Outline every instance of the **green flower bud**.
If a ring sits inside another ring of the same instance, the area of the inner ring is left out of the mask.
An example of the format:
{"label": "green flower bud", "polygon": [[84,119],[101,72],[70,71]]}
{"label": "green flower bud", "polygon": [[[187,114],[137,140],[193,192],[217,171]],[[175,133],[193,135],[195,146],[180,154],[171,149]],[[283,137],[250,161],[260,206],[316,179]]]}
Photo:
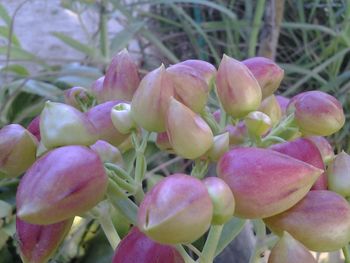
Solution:
{"label": "green flower bud", "polygon": [[346,153],[343,151],[339,153],[329,165],[327,170],[328,178],[329,190],[331,190],[345,197],[350,197],[350,156]]}
{"label": "green flower bud", "polygon": [[208,153],[208,156],[210,160],[215,161],[215,162],[219,160],[222,155],[229,150],[229,146],[230,142],[229,132],[225,132],[225,133],[218,135],[214,136],[214,140],[213,144]]}
{"label": "green flower bud", "polygon": [[253,134],[257,136],[261,136],[267,133],[272,126],[272,122],[269,116],[262,112],[258,111],[253,111],[248,114],[245,118],[245,120],[244,120],[250,134]]}
{"label": "green flower bud", "polygon": [[136,124],[132,118],[131,113],[131,107],[129,103],[119,103],[112,108],[111,112],[111,116],[112,122],[115,128],[123,134],[127,134],[131,132],[135,127],[136,129]]}
{"label": "green flower bud", "polygon": [[272,124],[272,126],[276,125],[281,119],[282,117],[282,113],[281,108],[275,96],[273,95],[271,95],[263,100],[258,110],[264,113],[270,117]]}

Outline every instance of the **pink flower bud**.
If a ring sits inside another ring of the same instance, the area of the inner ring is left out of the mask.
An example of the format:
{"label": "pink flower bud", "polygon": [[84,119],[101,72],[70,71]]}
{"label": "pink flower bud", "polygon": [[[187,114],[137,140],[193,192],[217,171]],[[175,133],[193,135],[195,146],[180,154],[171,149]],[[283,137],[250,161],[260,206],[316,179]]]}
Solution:
{"label": "pink flower bud", "polygon": [[4,127],[0,130],[0,178],[4,177],[6,178],[15,177],[20,175],[28,169],[34,162],[36,158],[36,154],[37,142],[34,136],[28,131],[20,125],[16,124],[11,124]]}
{"label": "pink flower bud", "polygon": [[249,112],[257,110],[260,105],[262,97],[261,89],[257,81],[251,72],[243,63],[239,61],[224,55],[222,59],[218,70],[216,82],[219,97],[224,109],[229,114],[236,118],[241,118],[248,114]]}
{"label": "pink flower bud", "polygon": [[90,146],[91,149],[98,154],[102,161],[102,162],[115,164],[122,167],[124,163],[122,155],[120,151],[115,147],[107,142],[106,142],[102,140],[98,140],[96,143]]}
{"label": "pink flower bud", "polygon": [[214,139],[213,144],[209,151],[208,152],[208,157],[210,160],[215,162],[219,160],[222,155],[229,150],[229,142],[230,144],[229,138],[229,134],[230,133],[226,132],[225,133],[214,136]]}
{"label": "pink flower bud", "polygon": [[180,64],[176,64],[166,69],[173,82],[174,86],[175,95],[178,100],[195,112],[199,113],[202,112],[207,102],[209,95],[209,87],[205,80],[198,74],[196,70],[191,67],[184,65]]}
{"label": "pink flower bud", "polygon": [[179,263],[185,263],[182,257],[179,253],[174,247],[167,245],[163,245],[155,242],[144,234],[136,227],[133,227],[129,233],[121,242],[115,252],[114,258],[112,263],[149,263],[156,262]]}
{"label": "pink flower bud", "polygon": [[111,119],[114,126],[119,132],[123,134],[127,134],[131,133],[132,130],[136,128],[136,124],[132,118],[131,113],[131,107],[129,103],[119,103],[112,108],[111,113]]}
{"label": "pink flower bud", "polygon": [[209,177],[205,179],[204,178],[203,182],[207,188],[211,199],[213,204],[213,213],[212,224],[220,225],[224,224],[232,218],[234,213],[235,206],[235,202],[234,197],[229,187],[222,179],[215,177]]}
{"label": "pink flower bud", "polygon": [[177,64],[188,66],[191,67],[195,70],[196,70],[199,75],[204,79],[209,87],[210,87],[211,82],[213,81],[215,77],[217,72],[215,67],[211,64],[207,62],[200,60],[186,60]]}
{"label": "pink flower bud", "polygon": [[350,206],[344,198],[336,193],[330,191],[320,190],[315,190],[309,192],[303,199],[290,209],[282,213],[264,220],[267,225],[271,230],[280,235],[285,231],[289,232],[293,237],[305,245],[308,249],[319,252],[326,252],[338,250],[349,243],[350,239]]}
{"label": "pink flower bud", "polygon": [[173,96],[173,84],[169,75],[165,69],[164,65],[161,65],[160,67],[147,74],[142,80],[139,87],[135,93],[131,103],[131,109],[132,115],[137,124],[143,128],[149,131],[161,132],[165,131],[166,113],[168,108],[170,97]]}
{"label": "pink flower bud", "polygon": [[184,105],[173,98],[172,97],[169,107],[167,115],[167,131],[171,145],[176,153],[181,156],[188,159],[196,159],[204,154],[212,147],[213,143],[213,134],[210,128],[206,122],[198,115],[197,115]]}
{"label": "pink flower bud", "polygon": [[280,213],[290,208],[303,198],[323,171],[315,167],[283,154],[268,149],[252,148],[235,148],[223,155],[218,164],[217,169],[217,175],[228,184],[234,195],[236,203],[235,215],[239,217],[248,218],[263,218]]}
{"label": "pink flower bud", "polygon": [[249,69],[252,73],[258,82],[261,88],[262,92],[262,97],[265,98],[273,94],[278,88],[284,76],[284,70],[271,60],[267,58],[261,57],[255,57],[242,61]]}
{"label": "pink flower bud", "polygon": [[350,197],[350,156],[346,153],[343,151],[339,153],[329,165],[327,170],[329,182],[329,189],[345,197]]}
{"label": "pink flower bud", "polygon": [[140,82],[140,78],[138,72],[138,67],[133,60],[126,49],[124,49],[111,59],[112,61],[107,69],[107,71],[103,83],[103,88],[98,95],[99,102],[103,102],[118,99],[122,100],[131,101],[135,91],[138,87]]}
{"label": "pink flower bud", "polygon": [[250,134],[253,134],[257,136],[261,136],[265,134],[269,131],[272,126],[272,122],[269,116],[262,112],[258,111],[254,111],[250,113],[245,117],[244,121],[247,128]]}
{"label": "pink flower bud", "polygon": [[288,107],[294,108],[290,105],[294,105],[295,113],[295,120],[301,131],[305,135],[312,135],[327,136],[333,134],[341,129],[345,122],[345,118],[342,106],[340,102],[332,96],[320,91],[309,91],[298,95],[297,99],[291,101]]}
{"label": "pink flower bud", "polygon": [[17,216],[28,223],[45,225],[52,224],[62,221],[85,212],[90,209],[103,199],[107,187],[108,179],[105,173],[104,167],[99,156],[89,148],[82,146],[75,145],[62,147],[52,150],[36,161],[26,173],[20,182],[17,192],[16,200],[17,208]]}
{"label": "pink flower bud", "polygon": [[103,90],[103,85],[105,77],[106,76],[102,76],[93,83],[91,87],[91,90],[93,94],[96,98],[98,103],[102,103],[106,101],[110,100],[112,100],[108,98],[107,95],[105,97],[104,88]]}
{"label": "pink flower bud", "polygon": [[172,146],[169,139],[167,132],[160,132],[162,133],[158,133],[156,139],[156,144],[158,148],[162,151],[174,152],[172,148]]}
{"label": "pink flower bud", "polygon": [[247,128],[244,122],[245,121],[240,121],[239,123],[234,126],[232,125],[227,125],[225,129],[225,131],[229,132],[229,141],[230,145],[238,145],[243,143],[248,134]]}
{"label": "pink flower bud", "polygon": [[271,253],[269,256],[268,263],[295,263],[297,259],[297,263],[318,263],[308,249],[302,244],[293,238],[288,232],[284,232],[281,238],[276,244],[271,251]]}
{"label": "pink flower bud", "polygon": [[259,111],[263,112],[264,113],[270,117],[272,124],[273,127],[275,125],[281,120],[282,116],[282,111],[280,106],[275,96],[273,95],[271,95],[263,100],[260,107],[259,106]]}
{"label": "pink flower bud", "polygon": [[[281,153],[285,154],[299,160],[307,163],[311,165],[322,170],[326,170],[323,162],[322,157],[318,149],[311,141],[304,138],[300,138],[293,141],[277,144],[270,147],[270,149],[274,150]],[[324,171],[320,177],[317,180],[311,189],[314,190],[327,190],[327,177],[325,172]]]}
{"label": "pink flower bud", "polygon": [[35,136],[38,141],[42,140],[41,139],[40,132],[40,116],[36,116],[29,124],[27,128],[27,129],[31,134]]}
{"label": "pink flower bud", "polygon": [[65,103],[71,106],[80,110],[83,110],[82,106],[81,108],[81,103],[83,103],[86,105],[91,105],[92,103],[93,98],[92,96],[85,88],[81,87],[74,87],[70,89],[69,89],[64,92],[64,97]]}
{"label": "pink flower bud", "polygon": [[118,147],[122,143],[127,140],[128,136],[123,134],[114,127],[111,117],[111,111],[114,106],[122,101],[108,101],[98,105],[90,109],[86,114],[88,118],[93,124],[96,127],[98,135],[98,139],[106,141],[113,145]]}
{"label": "pink flower bud", "polygon": [[47,149],[68,145],[89,145],[95,143],[97,139],[96,130],[94,126],[86,117],[83,113],[71,106],[62,103],[58,103],[47,101],[40,117],[40,128],[41,140]]}
{"label": "pink flower bud", "polygon": [[320,152],[324,163],[327,164],[332,160],[334,159],[334,152],[332,147],[326,138],[319,136],[311,136],[306,138],[311,141],[316,145]]}
{"label": "pink flower bud", "polygon": [[290,99],[286,97],[279,95],[275,97],[277,98],[276,99],[279,104],[280,107],[282,112],[282,115],[286,115],[286,113],[287,107],[290,101]]}
{"label": "pink flower bud", "polygon": [[64,239],[71,227],[73,222],[73,218],[64,221],[49,225],[35,225],[27,223],[16,217],[16,235],[18,239],[20,254],[23,262],[30,263],[44,263],[48,262],[50,258],[54,255],[60,244]]}
{"label": "pink flower bud", "polygon": [[167,244],[190,243],[196,240],[208,230],[212,218],[213,208],[212,202],[205,186],[200,180],[194,177],[183,174],[174,174],[163,179],[150,190],[146,195],[140,206],[138,213],[138,226],[141,231],[154,240],[160,243]]}

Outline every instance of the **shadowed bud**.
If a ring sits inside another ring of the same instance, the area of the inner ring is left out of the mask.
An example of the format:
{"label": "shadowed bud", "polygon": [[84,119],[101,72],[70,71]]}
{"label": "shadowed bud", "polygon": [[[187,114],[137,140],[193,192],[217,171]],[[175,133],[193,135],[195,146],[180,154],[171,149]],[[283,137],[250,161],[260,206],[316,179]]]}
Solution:
{"label": "shadowed bud", "polygon": [[157,133],[156,142],[157,147],[162,151],[166,151],[171,152],[173,153],[174,151],[170,142],[167,132],[160,132],[162,133]]}
{"label": "shadowed bud", "polygon": [[27,127],[27,129],[31,134],[35,136],[38,141],[42,140],[41,139],[40,132],[40,115],[38,115],[31,121]]}
{"label": "shadowed bud", "polygon": [[28,223],[45,225],[52,224],[59,222],[85,212],[90,209],[103,199],[107,187],[108,179],[105,173],[104,167],[98,155],[93,151],[87,147],[74,145],[57,148],[49,152],[35,162],[21,180],[17,192],[16,200],[17,210],[17,216]]}
{"label": "shadowed bud", "polygon": [[212,224],[219,225],[224,224],[232,218],[234,213],[235,206],[235,202],[234,197],[229,187],[222,179],[215,177],[209,177],[205,179],[204,178],[203,182],[207,188],[209,194],[213,204],[213,213]]}
{"label": "shadowed bud", "polygon": [[345,122],[345,117],[343,111],[342,105],[337,99],[330,95],[326,93],[319,91],[309,91],[297,95],[297,97],[292,99],[288,106],[288,111],[293,111],[294,108],[296,122],[301,132],[305,135],[312,135],[327,136],[332,134],[340,130],[343,126]]}
{"label": "shadowed bud", "polygon": [[212,82],[214,81],[217,71],[215,67],[211,64],[205,61],[199,60],[186,60],[177,64],[182,65],[188,66],[192,68],[197,71],[197,72],[206,82],[209,87],[210,87]]}
{"label": "shadowed bud", "polygon": [[264,219],[265,222],[270,229],[279,235],[282,235],[283,231],[287,231],[296,239],[305,245],[308,249],[319,252],[326,252],[338,250],[349,243],[350,239],[350,207],[347,201],[341,196],[334,192],[322,190],[315,190],[309,192],[303,199],[290,209],[282,213],[272,217]]}
{"label": "shadowed bud", "polygon": [[225,132],[225,133],[214,136],[214,139],[213,144],[208,153],[208,156],[211,161],[218,161],[223,154],[229,150],[229,143],[230,145],[229,136],[229,132]]}
{"label": "shadowed bud", "polygon": [[184,263],[184,260],[175,247],[167,245],[163,245],[155,242],[144,234],[136,227],[133,227],[127,236],[123,238],[116,250],[112,263],[149,263],[156,262],[179,263]]}
{"label": "shadowed bud", "polygon": [[47,225],[35,225],[27,223],[21,220],[17,216],[16,221],[16,234],[18,239],[20,254],[23,262],[28,263],[46,263],[52,257],[63,240],[69,231],[71,227],[73,222],[73,218],[55,224]]}
{"label": "shadowed bud", "polygon": [[332,147],[326,138],[325,138],[321,136],[311,136],[306,138],[311,141],[316,145],[320,152],[324,163],[327,164],[332,160],[334,159],[334,152]]}
{"label": "shadowed bud", "polygon": [[122,101],[109,101],[98,105],[90,109],[86,114],[86,115],[96,128],[98,136],[98,139],[106,141],[113,145],[118,147],[121,144],[128,138],[128,135],[125,135],[118,131],[114,126],[111,117],[111,111],[114,106]]}
{"label": "shadowed bud", "polygon": [[82,111],[84,110],[84,106],[89,107],[93,104],[94,97],[84,88],[82,87],[74,87],[70,89],[69,89],[64,92],[64,97],[65,103],[69,105]]}
{"label": "shadowed bud", "polygon": [[228,184],[234,194],[236,203],[235,216],[246,218],[263,218],[280,213],[290,208],[303,198],[323,171],[306,163],[271,150],[256,148],[235,148],[223,155],[218,164],[217,169],[217,175]]}
{"label": "shadowed bud", "polygon": [[16,124],[11,124],[4,127],[0,130],[0,179],[3,177],[8,178],[15,177],[20,175],[28,169],[34,162],[36,158],[36,154],[37,142],[34,136],[28,131],[20,125]]}
{"label": "shadowed bud", "polygon": [[150,190],[146,195],[140,206],[138,213],[138,226],[142,232],[157,242],[167,244],[190,243],[196,240],[208,230],[212,218],[213,208],[212,202],[205,186],[199,179],[183,174],[174,174],[163,179]]}
{"label": "shadowed bud", "polygon": [[[300,138],[293,141],[277,144],[269,148],[276,151],[287,155],[314,166],[315,167],[325,171],[325,167],[323,162],[322,157],[317,147],[310,141],[304,138]],[[317,180],[311,189],[314,190],[327,190],[327,176],[325,172],[324,171],[320,177]]]}
{"label": "shadowed bud", "polygon": [[329,165],[327,170],[329,183],[329,190],[331,190],[345,197],[350,197],[350,156],[346,153],[343,151],[339,153]]}
{"label": "shadowed bud", "polygon": [[225,131],[229,132],[229,141],[230,145],[238,145],[244,142],[248,133],[247,128],[244,122],[245,121],[240,121],[240,122],[235,125],[236,126],[231,125],[227,125],[225,129]]}
{"label": "shadowed bud", "polygon": [[272,126],[276,125],[281,119],[282,117],[282,113],[281,108],[275,96],[273,95],[271,95],[263,100],[260,107],[259,106],[259,111],[263,112],[264,113],[270,117],[272,124]]}
{"label": "shadowed bud", "polygon": [[258,111],[254,111],[250,113],[245,117],[244,121],[247,128],[250,134],[253,134],[257,136],[261,136],[265,134],[269,131],[272,126],[272,122],[269,116],[262,112]]}
{"label": "shadowed bud", "polygon": [[131,107],[129,103],[119,103],[112,108],[111,113],[111,119],[114,126],[118,131],[123,134],[127,134],[131,132],[135,127],[136,129],[136,124],[132,118],[131,113]]}
{"label": "shadowed bud", "polygon": [[269,256],[268,263],[296,263],[296,259],[298,263],[318,263],[308,249],[302,244],[293,238],[288,232],[284,232],[283,235],[273,248]]}
{"label": "shadowed bud", "polygon": [[160,67],[147,74],[142,80],[139,87],[135,93],[131,103],[131,109],[132,115],[137,124],[143,128],[149,131],[161,132],[165,131],[166,114],[170,98],[173,94],[173,84],[169,75],[165,69],[164,65],[161,65]]}
{"label": "shadowed bud", "polygon": [[91,87],[91,90],[96,99],[98,103],[101,103],[110,100],[110,99],[104,97],[103,88],[103,84],[105,77],[106,76],[102,76],[93,83]]}
{"label": "shadowed bud", "polygon": [[281,109],[282,113],[282,115],[286,115],[286,113],[287,107],[290,101],[290,99],[286,97],[279,95],[278,96],[277,94],[276,99]]}
{"label": "shadowed bud", "polygon": [[123,167],[124,162],[123,159],[121,152],[114,146],[102,140],[98,140],[95,144],[91,145],[90,148],[99,155],[100,159],[105,163],[112,163],[117,165]]}
{"label": "shadowed bud", "polygon": [[204,108],[207,102],[209,95],[209,89],[208,85],[202,77],[192,68],[188,66],[179,64],[175,64],[167,69],[167,71],[173,82],[175,95],[178,100],[195,112],[200,113]]}
{"label": "shadowed bud", "polygon": [[188,108],[184,105],[173,98],[171,99],[167,115],[167,131],[171,145],[176,153],[181,156],[188,159],[196,159],[204,154],[212,147],[213,143],[213,134],[210,128],[206,122],[198,115],[193,112]]}
{"label": "shadowed bud", "polygon": [[258,109],[261,103],[262,95],[259,84],[250,71],[243,63],[239,61],[224,55],[222,59],[218,70],[216,82],[218,95],[225,111],[228,114],[236,118],[242,118],[250,112]]}
{"label": "shadowed bud", "polygon": [[58,103],[47,101],[40,117],[40,129],[41,139],[43,143],[48,149],[67,145],[89,145],[95,143],[97,139],[96,130],[94,126],[83,113],[71,106],[62,103]]}
{"label": "shadowed bud", "polygon": [[261,57],[255,57],[242,61],[249,69],[252,73],[259,84],[261,88],[262,92],[262,97],[265,98],[273,94],[278,88],[284,76],[284,70],[271,60],[267,58]]}

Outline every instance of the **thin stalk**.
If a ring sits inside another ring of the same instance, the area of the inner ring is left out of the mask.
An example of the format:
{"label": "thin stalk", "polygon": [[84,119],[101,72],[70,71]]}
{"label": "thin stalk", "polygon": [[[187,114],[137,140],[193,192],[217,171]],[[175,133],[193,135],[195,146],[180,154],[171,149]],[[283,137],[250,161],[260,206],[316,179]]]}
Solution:
{"label": "thin stalk", "polygon": [[342,250],[344,255],[345,261],[345,263],[350,263],[350,253],[348,245],[347,245],[343,247]]}
{"label": "thin stalk", "polygon": [[258,0],[256,7],[252,28],[250,35],[249,43],[248,56],[251,57],[255,56],[256,52],[256,48],[259,31],[259,30],[261,26],[263,15],[264,14],[265,0]]}
{"label": "thin stalk", "polygon": [[223,229],[223,225],[212,225],[209,232],[208,236],[201,255],[200,260],[201,263],[212,263],[214,258],[218,243]]}
{"label": "thin stalk", "polygon": [[98,219],[99,222],[113,250],[115,250],[121,240],[112,222],[112,221],[108,214],[107,216],[100,216]]}
{"label": "thin stalk", "polygon": [[100,10],[100,19],[99,23],[100,33],[100,47],[102,55],[107,59],[109,58],[109,49],[108,30],[107,24],[108,20],[106,6],[106,1],[102,0],[104,1],[101,1]]}
{"label": "thin stalk", "polygon": [[180,253],[183,258],[185,263],[193,263],[195,262],[188,254],[181,244],[177,245],[176,246],[176,247],[179,253]]}

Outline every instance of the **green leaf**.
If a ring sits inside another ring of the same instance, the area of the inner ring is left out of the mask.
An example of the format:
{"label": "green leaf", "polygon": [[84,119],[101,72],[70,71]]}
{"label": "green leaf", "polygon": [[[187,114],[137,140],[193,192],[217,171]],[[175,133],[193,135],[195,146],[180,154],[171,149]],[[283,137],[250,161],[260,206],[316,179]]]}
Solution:
{"label": "green leaf", "polygon": [[0,19],[1,17],[3,21],[9,26],[10,26],[11,22],[11,17],[9,16],[7,11],[4,6],[0,3]]}
{"label": "green leaf", "polygon": [[12,64],[5,67],[1,68],[0,72],[12,72],[20,76],[27,77],[25,76],[29,76],[29,72],[28,71],[24,66],[17,64]]}
{"label": "green leaf", "polygon": [[[11,46],[10,53],[10,59],[23,60],[37,60],[36,56],[33,54],[19,47],[13,46]],[[0,46],[0,55],[7,55],[8,50],[7,46]]]}
{"label": "green leaf", "polygon": [[[0,26],[0,36],[2,36],[7,39],[9,39],[10,33],[9,28],[4,26]],[[12,33],[12,41],[11,39],[12,44],[19,47],[20,45],[20,43],[17,37]]]}
{"label": "green leaf", "polygon": [[143,27],[145,23],[143,22],[137,22],[132,24],[131,24],[128,26],[123,30],[117,33],[111,41],[111,45],[110,50],[111,48],[112,52],[116,52],[121,50],[126,47],[129,43],[134,37],[137,32]]}
{"label": "green leaf", "polygon": [[0,201],[0,218],[2,218],[6,217],[12,213],[12,206],[6,202],[5,202],[1,200]]}
{"label": "green leaf", "polygon": [[62,90],[51,84],[40,81],[29,79],[31,80],[24,81],[26,80],[17,80],[13,82],[7,86],[10,93],[10,94],[14,92],[18,89],[22,91],[40,96],[50,99],[57,99],[58,96],[62,95]]}
{"label": "green leaf", "polygon": [[92,85],[95,79],[93,79],[85,77],[76,76],[72,75],[73,76],[66,76],[60,77],[55,80],[55,82],[59,82],[57,83],[62,84],[62,82],[68,86],[68,88],[71,87],[76,86],[88,88]]}
{"label": "green leaf", "polygon": [[85,66],[78,64],[66,64],[68,65],[64,65],[60,71],[60,75],[75,75],[89,77],[93,79],[96,79],[102,76],[102,72],[97,68],[93,67]]}

